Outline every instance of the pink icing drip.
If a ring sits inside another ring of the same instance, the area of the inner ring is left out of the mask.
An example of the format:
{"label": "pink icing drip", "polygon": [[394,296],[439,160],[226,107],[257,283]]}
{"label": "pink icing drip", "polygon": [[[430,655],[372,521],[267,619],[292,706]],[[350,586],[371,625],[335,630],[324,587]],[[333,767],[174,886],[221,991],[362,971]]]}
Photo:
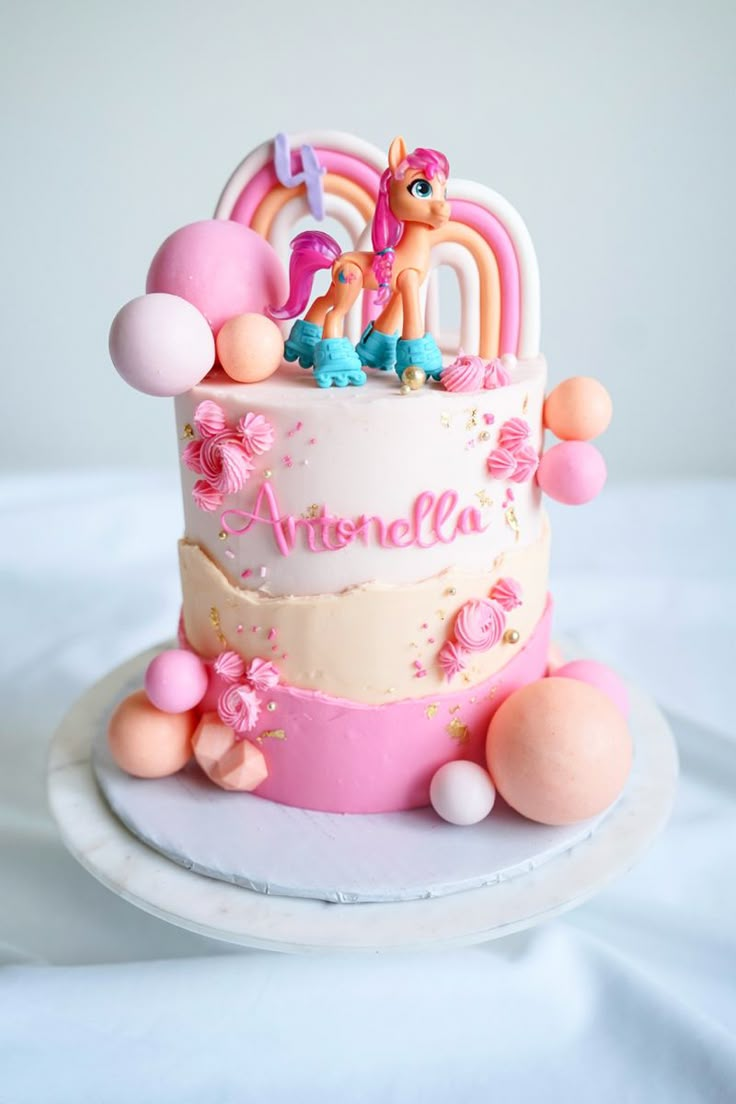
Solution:
{"label": "pink icing drip", "polygon": [[506,622],[504,610],[497,601],[490,599],[475,599],[467,602],[460,609],[455,620],[454,631],[458,643],[469,652],[486,651],[497,644],[502,637]]}

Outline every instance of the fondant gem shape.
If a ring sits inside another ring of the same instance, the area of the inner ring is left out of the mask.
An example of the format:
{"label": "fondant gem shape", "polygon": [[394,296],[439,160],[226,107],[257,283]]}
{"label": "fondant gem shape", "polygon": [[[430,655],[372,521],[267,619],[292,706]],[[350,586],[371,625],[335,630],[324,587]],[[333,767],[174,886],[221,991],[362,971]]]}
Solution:
{"label": "fondant gem shape", "polygon": [[247,740],[240,740],[231,747],[220,760],[214,771],[213,780],[224,789],[236,791],[253,791],[267,778],[268,774],[265,758],[261,750]]}

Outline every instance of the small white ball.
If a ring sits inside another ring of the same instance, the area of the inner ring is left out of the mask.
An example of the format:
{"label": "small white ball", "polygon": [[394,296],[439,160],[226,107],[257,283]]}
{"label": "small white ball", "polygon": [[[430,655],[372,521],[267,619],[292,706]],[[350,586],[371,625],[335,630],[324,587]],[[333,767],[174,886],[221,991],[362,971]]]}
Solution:
{"label": "small white ball", "polygon": [[488,772],[479,764],[464,760],[447,762],[435,772],[430,785],[430,801],[436,813],[447,822],[461,826],[476,824],[485,818],[491,811],[495,801],[496,791]]}
{"label": "small white ball", "polygon": [[501,363],[506,370],[512,371],[516,368],[517,362],[517,358],[514,354],[508,353],[504,353],[500,358]]}

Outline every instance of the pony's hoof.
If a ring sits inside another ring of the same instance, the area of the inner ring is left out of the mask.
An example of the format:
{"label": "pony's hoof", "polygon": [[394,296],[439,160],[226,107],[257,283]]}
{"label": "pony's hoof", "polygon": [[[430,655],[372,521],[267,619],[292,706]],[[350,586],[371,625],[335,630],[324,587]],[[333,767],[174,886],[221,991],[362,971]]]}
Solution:
{"label": "pony's hoof", "polygon": [[407,340],[399,339],[397,346],[397,353],[396,372],[401,379],[406,368],[412,365],[422,368],[427,377],[435,380],[439,379],[443,368],[441,352],[431,334],[426,333],[422,338]]}
{"label": "pony's hoof", "polygon": [[322,333],[322,328],[313,323],[300,319],[295,322],[284,345],[284,357],[288,362],[298,361],[301,366],[306,369],[312,368],[314,364],[315,349],[321,339]]}
{"label": "pony's hoof", "polygon": [[331,338],[321,340],[315,349],[315,378],[317,385],[324,388],[332,386],[345,387],[351,384],[359,386],[366,382],[366,376],[354,349],[347,338]]}
{"label": "pony's hoof", "polygon": [[375,329],[374,323],[370,322],[364,331],[356,348],[356,352],[361,362],[364,366],[388,372],[394,368],[396,361],[396,352],[398,337],[398,333],[387,334]]}

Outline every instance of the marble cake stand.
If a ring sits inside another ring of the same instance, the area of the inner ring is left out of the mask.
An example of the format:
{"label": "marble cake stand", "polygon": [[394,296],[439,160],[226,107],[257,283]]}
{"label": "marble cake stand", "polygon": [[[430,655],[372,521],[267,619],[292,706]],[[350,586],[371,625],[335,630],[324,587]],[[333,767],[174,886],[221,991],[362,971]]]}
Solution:
{"label": "marble cake stand", "polygon": [[[447,827],[423,812],[371,818],[336,817],[325,814],[301,814],[247,795],[228,795],[268,810],[285,839],[324,833],[347,837],[335,851],[337,866],[331,873],[320,849],[321,866],[311,871],[305,867],[310,850],[304,851],[301,863],[283,867],[275,885],[234,864],[231,855],[189,859],[156,835],[154,791],[147,782],[137,789],[147,800],[129,806],[124,780],[105,756],[101,739],[111,707],[132,688],[141,685],[145,666],[161,648],[154,648],[113,671],[78,700],[55,734],[48,762],[48,798],[68,851],[96,878],[127,901],[156,916],[200,934],[243,945],[285,951],[422,949],[485,941],[531,926],[579,904],[629,867],[662,828],[670,812],[676,787],[677,759],[673,737],[661,713],[640,691],[631,687],[635,763],[623,797],[602,818],[572,830],[540,829],[489,862],[467,859],[472,838],[480,858],[494,817],[506,831],[516,815],[496,809],[488,821],[469,830]],[[413,864],[412,850],[434,834],[441,853],[437,863],[426,861],[426,887],[406,877]],[[339,865],[355,846],[370,854],[371,834],[382,849],[393,848],[391,866],[384,872],[374,863]],[[143,843],[112,812],[95,779],[93,760],[101,782],[120,814],[154,845]],[[196,781],[192,788],[162,790],[166,801],[199,800]],[[396,846],[401,850],[402,818],[406,818],[407,866],[396,862]]]}

